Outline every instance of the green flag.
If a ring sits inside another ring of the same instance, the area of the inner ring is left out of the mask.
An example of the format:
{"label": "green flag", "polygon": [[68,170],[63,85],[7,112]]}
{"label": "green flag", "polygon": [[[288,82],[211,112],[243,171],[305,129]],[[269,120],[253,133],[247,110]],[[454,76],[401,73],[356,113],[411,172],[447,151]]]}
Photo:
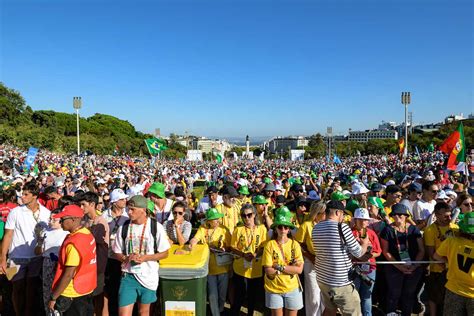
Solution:
{"label": "green flag", "polygon": [[223,159],[222,155],[221,154],[217,154],[216,156],[216,160],[218,163],[222,163]]}
{"label": "green flag", "polygon": [[151,138],[149,139],[145,139],[145,142],[148,150],[151,155],[154,155],[159,153],[164,150],[168,149],[167,145],[166,147],[166,142],[162,139],[155,138]]}
{"label": "green flag", "polygon": [[429,147],[428,145],[428,152],[433,152],[435,148],[433,143],[430,143]]}

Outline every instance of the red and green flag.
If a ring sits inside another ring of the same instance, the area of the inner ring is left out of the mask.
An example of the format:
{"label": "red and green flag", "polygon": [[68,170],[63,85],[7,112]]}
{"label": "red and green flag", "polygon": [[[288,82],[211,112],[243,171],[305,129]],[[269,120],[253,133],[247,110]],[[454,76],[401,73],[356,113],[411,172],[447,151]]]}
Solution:
{"label": "red and green flag", "polygon": [[466,162],[465,151],[465,142],[464,138],[463,125],[461,121],[458,127],[443,143],[439,148],[439,150],[449,155],[447,166],[448,170],[456,170],[457,165],[461,162]]}

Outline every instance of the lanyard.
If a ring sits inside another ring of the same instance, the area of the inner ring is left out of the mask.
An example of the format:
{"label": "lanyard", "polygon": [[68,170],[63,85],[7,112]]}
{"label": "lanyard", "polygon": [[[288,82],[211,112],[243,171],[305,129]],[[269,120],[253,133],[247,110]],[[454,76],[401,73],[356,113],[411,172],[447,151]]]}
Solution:
{"label": "lanyard", "polygon": [[[250,236],[252,237],[249,237],[249,234],[247,234],[247,228],[245,225],[245,235],[247,244],[245,248],[245,251],[249,251],[250,248],[253,242],[254,237],[255,233],[255,226],[251,229],[250,230]],[[249,240],[250,239],[250,242]]]}
{"label": "lanyard", "polygon": [[282,259],[285,265],[287,265],[288,264],[286,260],[282,246],[279,242],[278,244],[278,241],[275,240],[276,243],[279,249],[282,256]]}
{"label": "lanyard", "polygon": [[[142,232],[140,237],[139,248],[138,254],[141,254],[143,243],[145,231],[147,224],[148,220],[147,219],[143,225]],[[129,234],[129,241],[131,248],[133,254],[133,225],[130,225]]]}
{"label": "lanyard", "polygon": [[[405,251],[408,251],[408,230],[406,224],[405,225],[405,232],[406,236],[405,241]],[[398,236],[398,232],[395,228],[394,231],[395,231],[395,235],[397,246],[398,251],[400,252],[401,250],[400,244]]]}
{"label": "lanyard", "polygon": [[206,235],[209,247],[210,245],[211,247],[211,242],[213,234],[216,232],[217,228],[215,228],[210,235],[208,234],[210,229],[206,229]]}

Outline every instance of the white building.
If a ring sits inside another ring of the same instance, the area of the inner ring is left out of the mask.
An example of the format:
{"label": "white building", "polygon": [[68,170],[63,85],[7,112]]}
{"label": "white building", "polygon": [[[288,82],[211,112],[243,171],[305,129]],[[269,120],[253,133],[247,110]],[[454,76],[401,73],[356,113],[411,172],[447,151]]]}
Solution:
{"label": "white building", "polygon": [[218,152],[223,152],[230,151],[232,147],[230,143],[225,140],[213,139],[208,139],[204,137],[199,137],[201,138],[193,138],[189,143],[189,149],[198,150],[202,151],[204,153],[210,153],[215,151]]}
{"label": "white building", "polygon": [[380,139],[398,139],[398,132],[394,130],[368,130],[364,131],[351,131],[350,130],[348,139],[349,141],[360,142],[368,142],[369,140]]}
{"label": "white building", "polygon": [[270,152],[273,153],[287,151],[290,149],[296,149],[300,147],[308,146],[308,141],[304,136],[300,136],[292,137],[294,136],[290,136],[288,137],[277,137],[273,138],[268,141],[268,147]]}

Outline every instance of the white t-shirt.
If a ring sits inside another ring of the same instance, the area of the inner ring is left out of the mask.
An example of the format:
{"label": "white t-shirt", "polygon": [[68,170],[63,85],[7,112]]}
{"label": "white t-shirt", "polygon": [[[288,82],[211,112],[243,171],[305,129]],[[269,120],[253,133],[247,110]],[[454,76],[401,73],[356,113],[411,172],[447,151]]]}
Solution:
{"label": "white t-shirt", "polygon": [[[209,196],[206,195],[200,200],[198,206],[196,210],[196,213],[205,213],[210,207],[210,205]],[[218,195],[217,198],[217,204],[223,204],[223,200],[222,196]]]}
{"label": "white t-shirt", "polygon": [[408,199],[404,199],[399,203],[403,204],[408,207],[409,210],[412,215],[413,212],[413,208],[415,204],[418,200],[416,200],[412,201]]}
{"label": "white t-shirt", "polygon": [[413,207],[413,211],[412,213],[415,221],[420,220],[424,220],[428,218],[433,212],[436,204],[436,200],[433,200],[429,202],[427,202],[421,199],[417,201]]}
{"label": "white t-shirt", "polygon": [[[158,288],[159,276],[158,272],[159,268],[159,263],[156,261],[147,261],[140,264],[132,266],[130,263],[126,265],[122,264],[122,271],[133,274],[140,283],[143,286],[151,290],[155,290]],[[133,247],[133,253],[139,253],[140,243],[144,225],[138,225],[130,223],[125,241],[126,254],[131,253],[130,248]],[[154,254],[154,240],[151,231],[151,221],[148,217],[143,237],[142,248],[141,254]],[[170,246],[166,232],[163,226],[159,223],[157,223],[157,232],[156,237],[157,249],[159,253],[169,250]],[[123,248],[124,242],[122,238],[122,231],[123,225],[118,230],[116,239],[113,245],[113,253],[123,253]],[[132,241],[130,245],[130,240]]]}
{"label": "white t-shirt", "polygon": [[56,256],[58,256],[59,250],[64,240],[69,233],[68,231],[65,231],[61,228],[57,229],[48,229],[45,233],[45,237],[43,245],[43,257],[47,257],[50,258],[50,254],[52,253]]}
{"label": "white t-shirt", "polygon": [[167,221],[169,220],[173,220],[173,215],[172,217],[171,209],[173,205],[173,200],[169,199],[166,199],[166,203],[163,209],[159,209],[156,203],[155,206],[155,213],[157,222],[163,224]]}
{"label": "white t-shirt", "polygon": [[[126,207],[125,209],[124,207],[122,214],[120,216],[114,217],[113,217],[111,208],[107,210],[102,213],[101,217],[105,218],[109,226],[109,238],[108,245],[113,245],[115,239],[117,235],[119,227],[123,226],[123,225],[129,218]],[[108,257],[111,258],[113,254],[113,253],[112,249],[109,246],[109,250]]]}
{"label": "white t-shirt", "polygon": [[25,205],[19,206],[11,210],[7,218],[5,229],[13,230],[13,235],[11,244],[9,250],[9,258],[31,258],[36,257],[34,252],[37,242],[35,231],[43,230],[47,229],[50,217],[50,211],[40,204],[39,209],[35,214]]}

